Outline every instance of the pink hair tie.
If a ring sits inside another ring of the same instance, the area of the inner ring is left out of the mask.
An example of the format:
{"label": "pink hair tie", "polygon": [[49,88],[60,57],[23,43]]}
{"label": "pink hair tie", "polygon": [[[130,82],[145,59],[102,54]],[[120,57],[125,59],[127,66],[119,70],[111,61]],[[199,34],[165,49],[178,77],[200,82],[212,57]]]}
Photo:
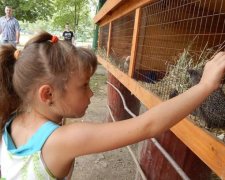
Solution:
{"label": "pink hair tie", "polygon": [[58,40],[59,40],[57,36],[53,35],[51,39],[51,41],[53,44],[58,42]]}

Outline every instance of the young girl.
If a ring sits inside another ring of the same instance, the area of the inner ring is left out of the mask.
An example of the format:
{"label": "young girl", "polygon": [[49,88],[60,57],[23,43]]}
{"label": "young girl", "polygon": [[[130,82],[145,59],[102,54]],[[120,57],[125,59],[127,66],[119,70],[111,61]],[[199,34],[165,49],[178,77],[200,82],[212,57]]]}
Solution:
{"label": "young girl", "polygon": [[137,142],[157,135],[170,128],[190,113],[216,89],[218,88],[225,71],[225,53],[221,52],[206,64],[202,78],[200,83],[178,96],[162,103],[143,114],[138,117],[114,123],[92,124],[94,123],[77,123],[63,126],[59,126],[63,118],[77,118],[83,116],[90,103],[90,98],[94,95],[89,86],[90,79],[96,69],[97,63],[96,57],[93,52],[86,49],[73,47],[73,45],[64,41],[60,41],[49,33],[43,32],[29,41],[20,53],[12,45],[7,45],[1,46],[0,53],[0,103],[1,131],[2,136],[1,147],[1,166],[2,178],[11,179],[53,179],[66,177],[76,157],[83,155],[111,150]]}

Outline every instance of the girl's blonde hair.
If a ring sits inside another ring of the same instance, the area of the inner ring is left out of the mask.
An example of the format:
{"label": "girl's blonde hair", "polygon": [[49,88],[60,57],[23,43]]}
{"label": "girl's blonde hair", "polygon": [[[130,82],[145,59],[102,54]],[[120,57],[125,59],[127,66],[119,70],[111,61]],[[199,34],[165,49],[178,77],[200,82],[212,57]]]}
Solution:
{"label": "girl's blonde hair", "polygon": [[30,103],[33,98],[32,96],[35,91],[41,84],[46,83],[50,84],[54,87],[64,91],[64,87],[72,72],[79,73],[85,72],[90,74],[90,76],[95,72],[97,65],[97,59],[94,53],[90,50],[83,48],[77,48],[68,42],[60,40],[54,44],[51,40],[53,36],[46,32],[42,32],[27,42],[23,50],[16,61],[14,54],[16,50],[12,45],[2,45],[0,48],[0,110],[1,130],[2,130],[11,113],[19,108],[24,107]]}

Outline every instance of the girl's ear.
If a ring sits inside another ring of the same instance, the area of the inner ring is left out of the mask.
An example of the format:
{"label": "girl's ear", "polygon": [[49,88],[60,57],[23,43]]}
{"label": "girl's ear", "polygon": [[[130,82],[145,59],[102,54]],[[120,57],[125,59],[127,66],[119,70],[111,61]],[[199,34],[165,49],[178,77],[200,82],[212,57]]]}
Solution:
{"label": "girl's ear", "polygon": [[48,104],[52,104],[53,98],[53,88],[51,86],[47,85],[42,85],[39,89],[38,94],[38,98],[39,96],[40,101]]}

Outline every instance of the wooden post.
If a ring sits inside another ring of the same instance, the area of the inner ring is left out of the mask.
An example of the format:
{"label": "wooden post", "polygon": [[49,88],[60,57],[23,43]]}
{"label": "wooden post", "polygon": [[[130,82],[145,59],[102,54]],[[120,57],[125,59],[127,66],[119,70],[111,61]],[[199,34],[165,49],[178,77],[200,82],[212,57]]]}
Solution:
{"label": "wooden post", "polygon": [[133,77],[135,65],[136,56],[137,50],[138,36],[139,32],[140,18],[140,8],[138,8],[137,10],[136,8],[135,16],[134,29],[132,42],[131,53],[129,68],[128,75],[131,77]]}
{"label": "wooden post", "polygon": [[[115,89],[109,85],[108,86],[108,100],[109,106],[116,121],[117,120],[122,120],[127,119],[132,117],[126,112],[126,111],[124,108],[121,97]],[[138,115],[139,113],[140,105],[140,101],[133,95],[131,93],[126,87],[122,84],[110,73],[108,73],[108,81],[116,87],[123,95],[125,99],[127,107],[135,114]],[[107,119],[108,121],[112,121],[112,120],[109,116]]]}
{"label": "wooden post", "polygon": [[112,22],[110,22],[109,25],[109,31],[108,36],[107,49],[107,57],[109,57],[111,44],[111,38],[112,26]]}
{"label": "wooden post", "polygon": [[[183,170],[191,180],[209,180],[211,171],[193,152],[174,135],[171,131],[167,131],[157,138],[159,142],[163,147],[172,157]],[[182,179],[179,175],[169,163],[168,161],[151,141],[152,140],[146,140],[143,145],[141,150],[140,159],[140,163],[142,168],[146,175],[149,180],[180,180]],[[136,179],[140,180],[139,175]]]}

